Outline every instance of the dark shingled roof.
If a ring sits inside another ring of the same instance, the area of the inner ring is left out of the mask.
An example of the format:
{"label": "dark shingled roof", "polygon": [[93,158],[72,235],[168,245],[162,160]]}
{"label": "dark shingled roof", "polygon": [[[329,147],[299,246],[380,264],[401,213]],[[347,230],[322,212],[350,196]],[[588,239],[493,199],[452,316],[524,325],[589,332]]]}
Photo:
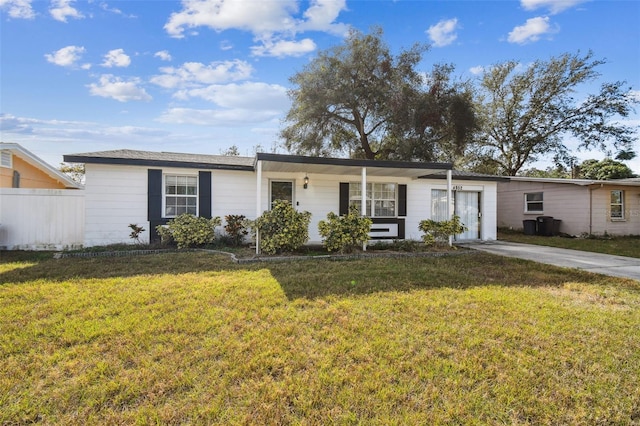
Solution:
{"label": "dark shingled roof", "polygon": [[122,149],[118,150],[83,153],[64,155],[64,162],[81,163],[112,164],[159,166],[170,166],[191,168],[210,169],[253,170],[254,158],[250,157],[215,155],[142,151]]}

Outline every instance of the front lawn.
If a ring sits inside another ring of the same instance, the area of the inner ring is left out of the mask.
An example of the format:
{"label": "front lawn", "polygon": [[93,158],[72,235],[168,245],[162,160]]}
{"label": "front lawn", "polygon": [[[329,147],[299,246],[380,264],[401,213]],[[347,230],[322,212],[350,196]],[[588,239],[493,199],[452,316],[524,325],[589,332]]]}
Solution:
{"label": "front lawn", "polygon": [[572,238],[557,236],[551,237],[532,235],[526,235],[521,231],[515,231],[504,229],[499,229],[498,234],[498,240],[549,246],[616,255],[640,258],[640,236],[608,237]]}
{"label": "front lawn", "polygon": [[177,253],[131,257],[57,260],[3,253],[0,261],[0,424],[42,423],[47,424],[398,424],[638,424],[640,417],[640,282],[551,267],[540,268],[531,262],[475,253],[447,257],[370,259],[342,261],[312,260],[239,266],[225,257],[202,253]]}

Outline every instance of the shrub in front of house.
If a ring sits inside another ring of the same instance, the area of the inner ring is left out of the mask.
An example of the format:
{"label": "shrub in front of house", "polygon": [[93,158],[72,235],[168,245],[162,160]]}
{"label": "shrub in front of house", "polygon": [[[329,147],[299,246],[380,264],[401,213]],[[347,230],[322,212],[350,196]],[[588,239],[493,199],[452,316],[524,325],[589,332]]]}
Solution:
{"label": "shrub in front of house", "polygon": [[296,250],[306,243],[309,239],[308,229],[311,218],[311,213],[306,211],[300,212],[296,211],[290,203],[282,200],[276,200],[272,205],[272,209],[265,212],[253,222],[252,227],[259,232],[259,243],[261,252],[268,254],[274,254],[284,252],[291,252]]}
{"label": "shrub in front of house", "polygon": [[328,213],[327,220],[321,220],[318,225],[320,234],[323,239],[323,244],[328,251],[338,251],[341,253],[351,253],[355,248],[360,247],[369,239],[369,233],[372,222],[370,218],[361,216],[355,206],[350,206],[348,214],[343,216],[339,216],[332,212]]}
{"label": "shrub in front of house", "polygon": [[235,246],[241,245],[245,237],[248,233],[247,224],[247,218],[243,215],[228,215],[224,217],[226,223],[224,227],[226,233],[229,238],[231,244]]}
{"label": "shrub in front of house", "polygon": [[419,222],[419,230],[423,232],[422,239],[424,243],[428,246],[443,244],[448,243],[449,236],[460,234],[467,230],[467,227],[461,223],[459,216],[455,215],[451,220],[442,221],[424,220]]}
{"label": "shrub in front of house", "polygon": [[175,242],[179,249],[184,248],[201,246],[212,243],[215,238],[215,227],[220,226],[221,222],[220,216],[209,219],[202,217],[197,217],[191,214],[184,213],[171,220],[165,225],[161,225],[155,228],[164,243]]}

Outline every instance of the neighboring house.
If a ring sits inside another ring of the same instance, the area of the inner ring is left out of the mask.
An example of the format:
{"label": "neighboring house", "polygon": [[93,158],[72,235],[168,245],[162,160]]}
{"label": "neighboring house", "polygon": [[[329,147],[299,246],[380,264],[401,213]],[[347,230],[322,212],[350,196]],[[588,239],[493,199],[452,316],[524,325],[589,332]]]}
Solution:
{"label": "neighboring house", "polygon": [[551,216],[561,221],[559,231],[571,235],[591,234],[596,235],[608,234],[613,235],[640,235],[640,179],[628,179],[601,181],[577,179],[511,177],[509,181],[498,183],[498,226],[523,229],[523,220],[535,219],[539,216]]}
{"label": "neighboring house", "polygon": [[457,173],[449,180],[451,165],[447,163],[402,162],[324,158],[258,153],[255,158],[121,150],[65,155],[64,161],[85,164],[86,217],[84,246],[91,246],[131,242],[129,223],[145,227],[144,240],[154,240],[157,236],[155,228],[182,213],[191,213],[205,217],[241,215],[253,220],[269,208],[274,199],[287,199],[298,209],[311,212],[310,243],[321,243],[317,223],[330,212],[345,214],[350,204],[362,207],[362,187],[366,188],[365,213],[373,219],[371,239],[421,239],[418,223],[425,219],[443,220],[448,218],[447,188],[451,187],[456,212],[470,229],[456,238],[490,240],[496,239],[496,198],[497,182],[502,178]]}
{"label": "neighboring house", "polygon": [[0,143],[0,249],[13,250],[56,250],[82,247],[84,233],[84,193],[81,186],[59,171],[16,143]]}
{"label": "neighboring house", "polygon": [[27,188],[50,189],[79,189],[82,187],[66,175],[48,164],[18,144],[14,143],[0,143],[0,188]]}

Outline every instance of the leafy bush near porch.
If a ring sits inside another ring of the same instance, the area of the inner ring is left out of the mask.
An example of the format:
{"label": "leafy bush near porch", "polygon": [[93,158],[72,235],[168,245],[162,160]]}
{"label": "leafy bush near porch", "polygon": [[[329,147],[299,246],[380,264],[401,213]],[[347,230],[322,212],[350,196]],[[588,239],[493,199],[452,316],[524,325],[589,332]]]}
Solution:
{"label": "leafy bush near porch", "polygon": [[242,215],[226,215],[225,218],[226,223],[224,227],[225,231],[229,238],[232,245],[237,246],[241,245],[245,237],[248,233],[247,226],[247,220],[246,216]]}
{"label": "leafy bush near porch", "polygon": [[300,212],[296,211],[290,203],[282,200],[276,200],[273,204],[271,210],[265,212],[253,222],[254,232],[259,230],[259,240],[260,250],[266,254],[271,254],[294,251],[306,243],[309,239],[308,229],[311,217],[311,213],[306,211]]}
{"label": "leafy bush near porch", "polygon": [[215,227],[220,226],[221,222],[220,216],[209,219],[202,217],[197,217],[191,214],[185,213],[168,222],[166,226],[162,225],[155,227],[163,243],[167,243],[174,240],[178,248],[183,248],[199,246],[212,243],[215,238]]}
{"label": "leafy bush near porch", "polygon": [[370,218],[361,216],[355,206],[350,206],[348,214],[341,217],[332,212],[328,213],[326,221],[322,220],[318,223],[320,235],[323,237],[323,245],[330,251],[338,251],[341,253],[349,253],[366,242],[370,236],[368,236],[372,222]]}
{"label": "leafy bush near porch", "polygon": [[423,232],[422,241],[428,246],[436,244],[444,244],[448,242],[449,235],[450,236],[456,235],[464,232],[468,228],[460,222],[460,217],[455,214],[451,220],[442,221],[424,220],[419,223],[419,230]]}

